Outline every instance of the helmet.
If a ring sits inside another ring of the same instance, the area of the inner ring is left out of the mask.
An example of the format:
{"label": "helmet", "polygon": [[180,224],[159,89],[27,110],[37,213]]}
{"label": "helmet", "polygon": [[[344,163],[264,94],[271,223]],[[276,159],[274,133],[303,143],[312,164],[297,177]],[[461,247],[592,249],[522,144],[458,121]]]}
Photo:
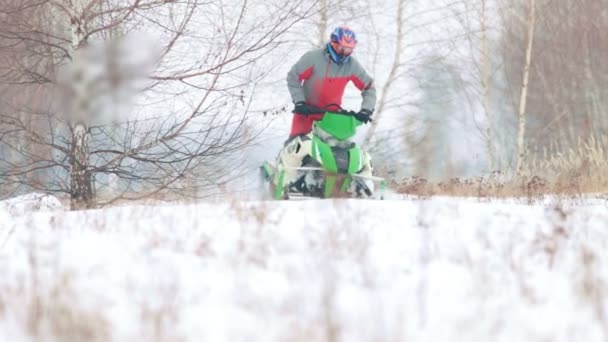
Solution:
{"label": "helmet", "polygon": [[328,45],[328,49],[332,58],[336,63],[340,64],[346,62],[350,57],[357,43],[356,35],[354,31],[349,28],[345,26],[341,26],[343,27],[338,27],[331,33],[330,38],[330,42]]}

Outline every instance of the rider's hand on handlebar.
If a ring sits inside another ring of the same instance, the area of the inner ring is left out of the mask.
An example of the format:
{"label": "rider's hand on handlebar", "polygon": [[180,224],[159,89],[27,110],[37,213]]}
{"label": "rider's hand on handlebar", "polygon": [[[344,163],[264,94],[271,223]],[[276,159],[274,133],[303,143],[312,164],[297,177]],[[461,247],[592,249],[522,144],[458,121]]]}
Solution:
{"label": "rider's hand on handlebar", "polygon": [[354,115],[356,119],[362,122],[363,123],[367,123],[372,121],[371,117],[372,113],[372,112],[366,109],[361,109],[359,112]]}
{"label": "rider's hand on handlebar", "polygon": [[306,115],[315,113],[311,107],[304,102],[296,102],[295,105],[293,112],[294,113],[300,114],[302,115]]}

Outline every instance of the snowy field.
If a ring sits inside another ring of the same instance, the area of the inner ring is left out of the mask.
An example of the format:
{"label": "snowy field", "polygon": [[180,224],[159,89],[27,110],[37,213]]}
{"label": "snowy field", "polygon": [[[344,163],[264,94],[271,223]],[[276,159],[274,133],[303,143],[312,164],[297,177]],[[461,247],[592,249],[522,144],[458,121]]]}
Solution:
{"label": "snowy field", "polygon": [[608,208],[606,200],[546,201],[530,205],[522,201],[482,201],[444,198],[377,201],[332,200],[287,202],[245,202],[205,203],[190,205],[131,206],[80,212],[67,212],[53,198],[35,199],[30,197],[0,202],[0,341],[459,341],[572,341],[608,341]]}

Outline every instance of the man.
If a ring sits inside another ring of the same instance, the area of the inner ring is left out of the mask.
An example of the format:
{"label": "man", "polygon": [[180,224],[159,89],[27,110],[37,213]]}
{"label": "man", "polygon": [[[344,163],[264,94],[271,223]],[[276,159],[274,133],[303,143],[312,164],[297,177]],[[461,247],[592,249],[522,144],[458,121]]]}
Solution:
{"label": "man", "polygon": [[311,133],[313,121],[320,120],[323,115],[313,108],[321,108],[333,104],[341,105],[342,99],[346,85],[351,80],[357,88],[362,91],[362,103],[358,118],[367,123],[374,110],[376,99],[376,91],[372,79],[352,55],[357,43],[356,35],[349,27],[338,27],[330,34],[330,41],[325,47],[311,51],[303,55],[296,64],[292,67],[287,76],[287,82],[290,94],[295,105],[290,137]]}
{"label": "man", "polygon": [[[289,187],[298,177],[298,172],[293,169],[302,166],[303,159],[311,153],[311,141],[307,134],[312,131],[313,122],[322,119],[324,113],[319,111],[329,105],[341,105],[345,88],[350,80],[361,91],[362,97],[361,110],[357,113],[356,118],[365,123],[369,122],[375,106],[376,98],[376,91],[372,79],[352,55],[357,43],[356,35],[349,27],[338,27],[330,34],[330,41],[325,47],[306,52],[288,72],[287,79],[288,88],[295,106],[291,129],[289,137],[279,154],[277,164],[285,168],[284,183]],[[361,174],[371,176],[371,164],[368,154],[364,153],[364,169]]]}

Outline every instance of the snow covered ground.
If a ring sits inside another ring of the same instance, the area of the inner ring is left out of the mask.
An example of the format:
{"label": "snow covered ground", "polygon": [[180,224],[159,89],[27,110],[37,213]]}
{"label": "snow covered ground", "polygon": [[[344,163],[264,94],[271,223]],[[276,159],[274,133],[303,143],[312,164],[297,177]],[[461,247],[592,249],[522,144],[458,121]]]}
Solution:
{"label": "snow covered ground", "polygon": [[66,212],[54,199],[29,197],[0,203],[0,341],[476,341],[608,341],[608,207],[602,199],[575,202],[550,200],[530,205],[516,201],[484,201],[443,198],[378,201],[333,200],[286,202],[252,202],[229,200],[225,202],[188,205],[131,206],[80,212]]}

